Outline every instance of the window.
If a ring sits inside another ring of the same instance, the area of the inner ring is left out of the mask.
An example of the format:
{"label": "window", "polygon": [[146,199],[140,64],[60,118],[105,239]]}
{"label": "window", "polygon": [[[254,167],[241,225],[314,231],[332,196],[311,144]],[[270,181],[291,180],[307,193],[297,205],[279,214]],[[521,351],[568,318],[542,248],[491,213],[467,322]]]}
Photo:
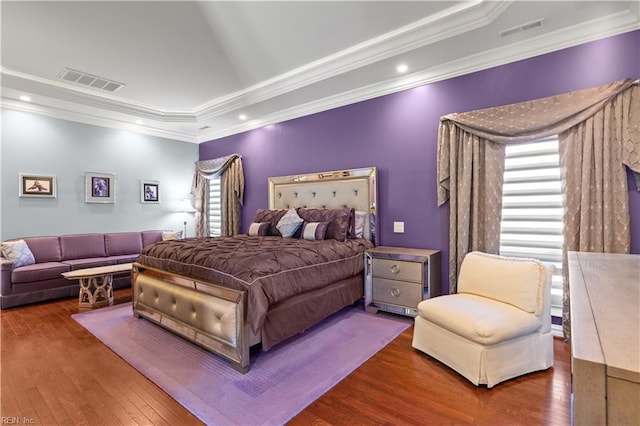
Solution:
{"label": "window", "polygon": [[557,135],[528,143],[506,145],[506,151],[500,245],[500,253],[507,256],[530,257],[554,264],[556,268],[552,282],[551,315],[562,317],[562,257],[563,237],[562,233],[564,206],[559,161],[559,152]]}
{"label": "window", "polygon": [[222,196],[221,179],[219,176],[209,180],[209,218],[208,216],[209,232],[209,236],[221,236],[222,205]]}

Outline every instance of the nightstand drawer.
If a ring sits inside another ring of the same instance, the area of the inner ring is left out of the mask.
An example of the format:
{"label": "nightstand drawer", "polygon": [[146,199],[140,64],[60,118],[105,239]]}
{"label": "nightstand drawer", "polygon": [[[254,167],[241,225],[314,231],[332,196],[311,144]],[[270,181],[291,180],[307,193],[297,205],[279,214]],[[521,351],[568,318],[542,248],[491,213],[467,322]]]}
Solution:
{"label": "nightstand drawer", "polygon": [[413,262],[390,259],[374,258],[372,261],[372,273],[374,277],[387,278],[385,279],[410,281],[420,283],[423,281],[422,264],[417,262]]}
{"label": "nightstand drawer", "polygon": [[380,278],[374,278],[374,283],[372,291],[372,298],[374,301],[396,305],[414,307],[423,299],[422,290],[423,288],[421,284]]}

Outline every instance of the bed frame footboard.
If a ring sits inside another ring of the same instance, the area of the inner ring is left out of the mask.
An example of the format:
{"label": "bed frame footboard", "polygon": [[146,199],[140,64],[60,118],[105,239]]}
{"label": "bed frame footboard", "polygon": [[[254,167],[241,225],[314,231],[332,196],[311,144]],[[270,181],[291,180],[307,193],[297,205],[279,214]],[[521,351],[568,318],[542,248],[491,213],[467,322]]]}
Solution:
{"label": "bed frame footboard", "polygon": [[133,298],[133,312],[136,317],[143,317],[229,360],[233,368],[242,373],[247,373],[250,365],[250,331],[246,319],[246,293],[158,270],[134,262],[132,276]]}

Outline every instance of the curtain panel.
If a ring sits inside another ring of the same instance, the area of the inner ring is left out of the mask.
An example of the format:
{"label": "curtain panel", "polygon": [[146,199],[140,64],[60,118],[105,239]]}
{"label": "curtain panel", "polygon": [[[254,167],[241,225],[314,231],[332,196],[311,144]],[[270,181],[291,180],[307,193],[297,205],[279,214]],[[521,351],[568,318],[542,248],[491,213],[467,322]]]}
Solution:
{"label": "curtain panel", "polygon": [[563,220],[563,332],[566,340],[570,339],[569,283],[567,252],[572,251],[607,253],[629,253],[631,244],[630,231],[630,218],[626,166],[632,170],[637,178],[640,174],[640,87],[636,86],[620,93],[594,114],[578,124],[559,134],[560,161],[565,195],[565,214]]}
{"label": "curtain panel", "polygon": [[[531,141],[558,133],[565,191],[573,193],[569,198],[571,208],[575,208],[572,196],[579,198],[581,194],[591,193],[596,180],[608,191],[615,191],[614,199],[595,196],[583,201],[590,206],[582,208],[579,215],[592,217],[584,211],[601,211],[606,208],[616,210],[593,222],[580,222],[580,229],[587,232],[604,220],[610,225],[602,228],[607,235],[606,239],[620,241],[607,247],[595,250],[616,250],[623,253],[629,251],[629,238],[628,198],[624,165],[640,174],[639,88],[636,81],[626,79],[602,86],[521,103],[463,113],[450,114],[441,118],[438,140],[438,206],[450,201],[450,252],[449,267],[450,293],[457,292],[457,279],[463,258],[469,251],[479,250],[497,254],[499,247],[504,161],[504,144]],[[565,217],[565,263],[567,250],[578,250],[568,233],[575,232],[566,222],[573,222]],[[598,149],[607,150],[600,158],[581,153]],[[592,172],[593,176],[588,186],[576,176]],[[607,171],[596,171],[594,162],[605,161]],[[568,303],[564,303],[567,320],[565,336],[568,336]],[[565,281],[565,298],[568,297],[568,282]],[[584,142],[592,137],[599,141]],[[579,164],[568,163],[569,157]]]}
{"label": "curtain panel", "polygon": [[208,208],[209,180],[215,177],[221,176],[223,190],[222,211],[222,235],[232,235],[239,232],[240,214],[240,207],[243,203],[244,179],[241,157],[238,153],[223,157],[196,162],[192,188],[195,201],[196,217],[196,237],[209,236],[209,228],[208,219],[209,215]]}
{"label": "curtain panel", "polygon": [[222,225],[222,235],[234,235],[239,233],[240,229],[240,223],[241,205],[243,204],[244,182],[243,166],[240,158],[236,158],[229,166],[222,176]]}

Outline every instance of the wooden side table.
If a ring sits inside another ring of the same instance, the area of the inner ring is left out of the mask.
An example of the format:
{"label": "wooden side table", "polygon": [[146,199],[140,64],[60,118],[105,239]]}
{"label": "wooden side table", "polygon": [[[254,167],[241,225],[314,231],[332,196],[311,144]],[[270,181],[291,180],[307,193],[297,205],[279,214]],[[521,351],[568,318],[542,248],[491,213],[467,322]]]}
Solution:
{"label": "wooden side table", "polygon": [[103,306],[112,305],[114,301],[112,283],[113,275],[119,273],[127,272],[132,270],[132,263],[120,264],[80,269],[62,273],[65,278],[70,280],[75,279],[79,280],[80,287],[79,294],[79,307],[84,308],[94,308]]}
{"label": "wooden side table", "polygon": [[417,304],[422,300],[440,295],[440,262],[441,255],[439,250],[379,246],[365,251],[365,308],[367,312],[375,313],[379,310],[410,316],[417,316]]}

